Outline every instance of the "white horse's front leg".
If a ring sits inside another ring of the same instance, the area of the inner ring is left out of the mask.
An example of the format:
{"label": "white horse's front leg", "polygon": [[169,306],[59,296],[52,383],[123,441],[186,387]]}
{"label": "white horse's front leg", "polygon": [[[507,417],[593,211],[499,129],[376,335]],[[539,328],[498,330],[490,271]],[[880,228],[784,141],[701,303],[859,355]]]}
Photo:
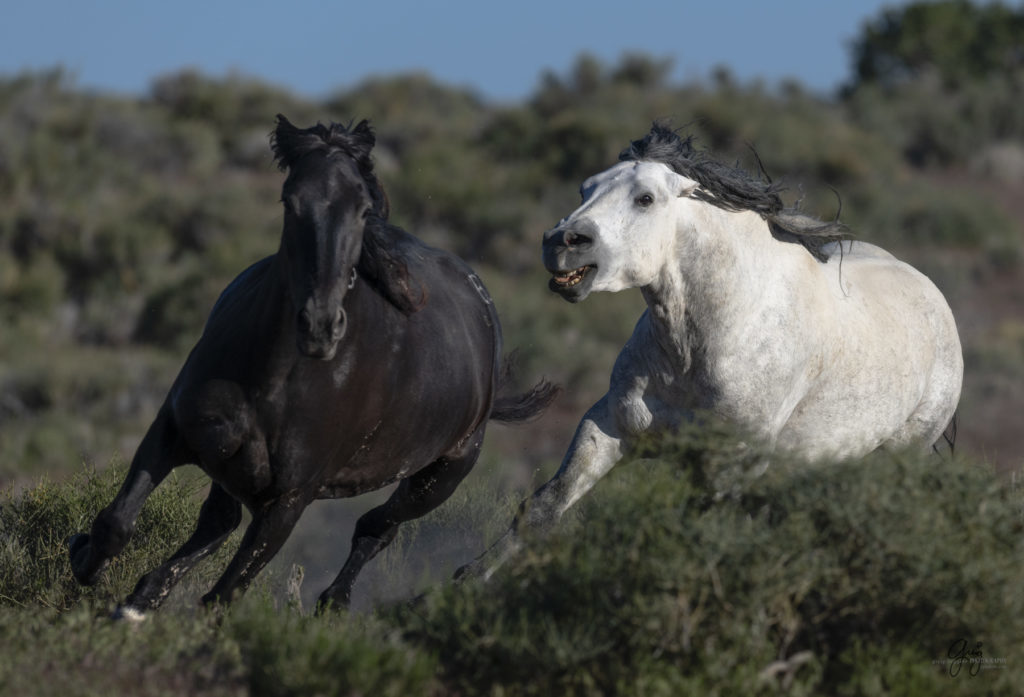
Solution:
{"label": "white horse's front leg", "polygon": [[606,395],[588,411],[579,425],[571,445],[556,475],[521,505],[520,510],[509,530],[487,551],[471,563],[458,570],[455,578],[460,579],[470,576],[480,577],[486,580],[522,546],[521,536],[525,531],[542,532],[548,529],[577,501],[597,483],[623,456],[622,440],[610,409]]}

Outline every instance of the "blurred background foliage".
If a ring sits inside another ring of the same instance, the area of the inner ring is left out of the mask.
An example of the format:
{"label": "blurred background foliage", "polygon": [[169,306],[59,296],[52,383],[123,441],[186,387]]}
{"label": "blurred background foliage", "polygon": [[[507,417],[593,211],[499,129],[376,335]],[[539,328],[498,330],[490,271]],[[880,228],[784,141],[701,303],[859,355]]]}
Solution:
{"label": "blurred background foliage", "polygon": [[0,486],[45,473],[58,478],[88,463],[131,456],[222,288],[247,265],[277,249],[281,218],[278,200],[282,175],[273,167],[267,138],[279,111],[298,124],[370,118],[377,130],[376,166],[392,202],[393,220],[432,244],[457,252],[478,269],[499,305],[508,348],[519,348],[523,383],[545,374],[567,388],[549,417],[532,427],[529,451],[519,434],[493,428],[485,461],[513,463],[526,474],[557,464],[580,415],[606,388],[611,364],[644,306],[637,293],[598,296],[573,307],[550,295],[539,259],[540,234],[576,206],[580,181],[614,162],[620,150],[661,118],[693,134],[718,157],[757,170],[757,155],[771,178],[787,182],[789,202],[827,219],[840,213],[858,238],[883,245],[928,273],[946,294],[958,316],[968,369],[960,413],[960,445],[1006,468],[1020,467],[1024,449],[1016,437],[1024,407],[1024,115],[1024,9],[941,1],[888,9],[864,27],[852,47],[850,79],[836,95],[813,94],[794,81],[773,85],[739,82],[723,67],[702,80],[672,84],[669,59],[631,53],[612,65],[583,54],[566,74],[544,73],[532,94],[520,102],[494,103],[420,73],[377,78],[319,99],[302,98],[285,88],[242,77],[214,78],[189,71],[159,77],[141,97],[84,91],[64,69],[0,76]]}

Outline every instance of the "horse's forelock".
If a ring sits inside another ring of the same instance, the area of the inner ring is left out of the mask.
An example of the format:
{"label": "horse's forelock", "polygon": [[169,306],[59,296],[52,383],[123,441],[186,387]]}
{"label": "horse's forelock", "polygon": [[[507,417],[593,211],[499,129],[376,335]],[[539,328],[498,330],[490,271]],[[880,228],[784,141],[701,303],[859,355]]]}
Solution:
{"label": "horse's forelock", "polygon": [[286,169],[303,156],[311,152],[319,150],[329,151],[337,149],[356,160],[361,169],[366,168],[372,171],[371,151],[375,143],[375,136],[367,120],[363,120],[354,128],[348,125],[332,122],[326,126],[319,122],[314,126],[304,129],[296,128],[284,115],[278,114],[276,127],[271,136],[271,147],[276,161],[281,169]]}
{"label": "horse's forelock", "polygon": [[684,138],[675,130],[660,122],[655,122],[652,126],[651,131],[641,139],[631,141],[630,145],[620,153],[619,160],[648,160],[661,162],[668,164],[681,160],[691,159],[697,154],[692,144],[693,136],[689,135]]}
{"label": "horse's forelock", "polygon": [[305,129],[296,128],[285,116],[278,114],[276,127],[271,136],[271,146],[275,161],[282,171],[289,169],[302,157],[314,151],[338,152],[353,159],[369,191],[374,204],[374,213],[385,221],[389,215],[389,205],[387,197],[373,170],[371,152],[377,140],[368,120],[363,119],[355,126],[332,122],[326,126],[320,123]]}

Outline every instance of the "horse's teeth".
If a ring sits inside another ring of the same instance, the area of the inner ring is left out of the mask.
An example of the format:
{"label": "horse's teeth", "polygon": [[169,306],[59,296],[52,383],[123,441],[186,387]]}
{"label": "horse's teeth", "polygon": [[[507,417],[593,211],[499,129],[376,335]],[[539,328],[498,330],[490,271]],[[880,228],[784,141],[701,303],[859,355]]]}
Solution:
{"label": "horse's teeth", "polygon": [[578,284],[582,279],[585,274],[587,267],[582,267],[577,269],[554,276],[555,282],[563,286],[572,286]]}

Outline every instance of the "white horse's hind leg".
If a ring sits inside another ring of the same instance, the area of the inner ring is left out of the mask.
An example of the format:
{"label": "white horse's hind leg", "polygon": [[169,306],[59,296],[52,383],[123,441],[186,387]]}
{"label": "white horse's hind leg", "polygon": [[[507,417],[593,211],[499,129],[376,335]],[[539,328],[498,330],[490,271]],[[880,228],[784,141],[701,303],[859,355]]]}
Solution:
{"label": "white horse's hind leg", "polygon": [[480,577],[486,580],[522,546],[521,537],[524,531],[542,532],[548,529],[577,501],[597,483],[623,456],[622,441],[605,397],[589,410],[579,425],[571,445],[556,475],[521,505],[519,513],[507,532],[489,549],[474,561],[458,570],[455,578]]}
{"label": "white horse's hind leg", "polygon": [[951,452],[956,428],[955,417],[961,391],[963,368],[960,345],[956,337],[954,327],[953,340],[946,348],[944,359],[936,361],[924,393],[919,403],[904,423],[883,445],[892,448],[899,448],[918,443],[925,448],[934,448],[945,438]]}

